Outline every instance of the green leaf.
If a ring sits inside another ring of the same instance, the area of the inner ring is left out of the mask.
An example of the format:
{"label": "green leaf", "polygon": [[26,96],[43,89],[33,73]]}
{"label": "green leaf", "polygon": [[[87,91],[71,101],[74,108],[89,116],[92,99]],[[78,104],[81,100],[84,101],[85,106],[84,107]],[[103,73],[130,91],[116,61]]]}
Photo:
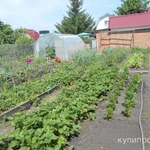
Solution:
{"label": "green leaf", "polygon": [[96,113],[91,113],[90,111],[89,116],[91,120],[94,120],[96,116]]}
{"label": "green leaf", "polygon": [[69,150],[73,150],[74,148],[74,146],[71,146],[67,149]]}

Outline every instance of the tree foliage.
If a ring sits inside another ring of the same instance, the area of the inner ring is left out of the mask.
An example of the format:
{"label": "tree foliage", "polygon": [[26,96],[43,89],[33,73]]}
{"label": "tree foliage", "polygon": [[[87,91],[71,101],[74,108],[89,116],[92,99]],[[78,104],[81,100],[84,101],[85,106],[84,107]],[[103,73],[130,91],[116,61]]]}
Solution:
{"label": "tree foliage", "polygon": [[15,44],[32,44],[34,41],[35,40],[31,38],[26,36],[20,36],[15,42]]}
{"label": "tree foliage", "polygon": [[14,32],[15,44],[32,44],[34,41],[34,39],[33,39],[28,36],[27,29],[23,28],[18,28],[20,29],[16,29]]}
{"label": "tree foliage", "polygon": [[141,13],[146,11],[147,7],[150,2],[149,0],[121,0],[122,2],[121,6],[116,8],[118,9],[115,11],[114,12],[118,15],[124,15],[137,13]]}
{"label": "tree foliage", "polygon": [[26,29],[25,28],[21,28],[14,30],[12,28],[9,24],[6,24],[1,21],[0,22],[0,45],[3,44],[32,44],[34,41],[35,40],[29,37]]}
{"label": "tree foliage", "polygon": [[14,35],[15,41],[21,36],[27,34],[27,30],[24,28],[20,27],[20,28],[14,30]]}
{"label": "tree foliage", "polygon": [[86,10],[82,10],[83,0],[70,0],[70,6],[67,6],[69,10],[67,13],[67,16],[64,16],[60,24],[58,22],[55,26],[59,32],[63,33],[78,34],[82,32],[88,32],[92,33],[94,29],[95,23],[92,17],[87,12],[86,14]]}
{"label": "tree foliage", "polygon": [[13,30],[9,24],[4,24],[1,20],[0,23],[0,44],[13,44],[15,41],[13,34]]}

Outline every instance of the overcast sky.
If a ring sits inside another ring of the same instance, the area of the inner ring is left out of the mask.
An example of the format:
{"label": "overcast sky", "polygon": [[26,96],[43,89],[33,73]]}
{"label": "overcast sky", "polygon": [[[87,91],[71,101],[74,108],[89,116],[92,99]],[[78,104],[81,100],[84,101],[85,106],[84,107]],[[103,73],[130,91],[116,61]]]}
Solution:
{"label": "overcast sky", "polygon": [[[56,23],[60,23],[64,15],[67,15],[67,11],[68,11],[67,5],[69,5],[69,0],[0,0],[0,20],[5,23],[9,24],[15,29],[20,27],[24,27],[30,29],[35,29],[36,31],[43,30],[50,30],[52,33],[55,29],[56,31],[55,25]],[[86,9],[86,12],[90,14],[94,18],[95,22],[98,18],[106,13],[113,13],[113,9],[114,10],[121,4],[121,0],[84,0],[83,10],[84,9]]]}

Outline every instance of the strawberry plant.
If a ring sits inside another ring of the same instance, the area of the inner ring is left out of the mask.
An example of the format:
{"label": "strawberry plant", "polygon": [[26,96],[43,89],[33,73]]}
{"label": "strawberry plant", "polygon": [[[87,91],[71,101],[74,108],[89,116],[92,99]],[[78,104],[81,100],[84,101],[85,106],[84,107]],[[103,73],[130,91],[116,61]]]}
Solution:
{"label": "strawberry plant", "polygon": [[137,74],[133,75],[131,80],[126,90],[124,104],[125,109],[123,113],[124,113],[125,116],[129,117],[131,114],[131,110],[135,105],[136,102],[135,101],[136,91],[140,82],[140,74]]}

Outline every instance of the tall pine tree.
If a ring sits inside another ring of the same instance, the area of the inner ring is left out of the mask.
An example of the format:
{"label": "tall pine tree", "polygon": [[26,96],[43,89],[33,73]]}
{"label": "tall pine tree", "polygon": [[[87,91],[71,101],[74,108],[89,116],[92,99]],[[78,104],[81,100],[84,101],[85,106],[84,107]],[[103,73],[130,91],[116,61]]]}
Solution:
{"label": "tall pine tree", "polygon": [[116,8],[118,9],[115,11],[114,12],[118,15],[124,15],[138,13],[145,12],[147,8],[147,7],[150,2],[149,0],[121,0],[122,2],[121,6]]}
{"label": "tall pine tree", "polygon": [[64,16],[60,24],[58,22],[55,26],[60,33],[73,34],[78,34],[82,32],[87,32],[92,33],[94,31],[95,23],[93,19],[89,14],[84,11],[86,10],[82,10],[83,0],[70,0],[70,6],[67,6],[69,10],[68,13],[67,11],[68,16]]}

